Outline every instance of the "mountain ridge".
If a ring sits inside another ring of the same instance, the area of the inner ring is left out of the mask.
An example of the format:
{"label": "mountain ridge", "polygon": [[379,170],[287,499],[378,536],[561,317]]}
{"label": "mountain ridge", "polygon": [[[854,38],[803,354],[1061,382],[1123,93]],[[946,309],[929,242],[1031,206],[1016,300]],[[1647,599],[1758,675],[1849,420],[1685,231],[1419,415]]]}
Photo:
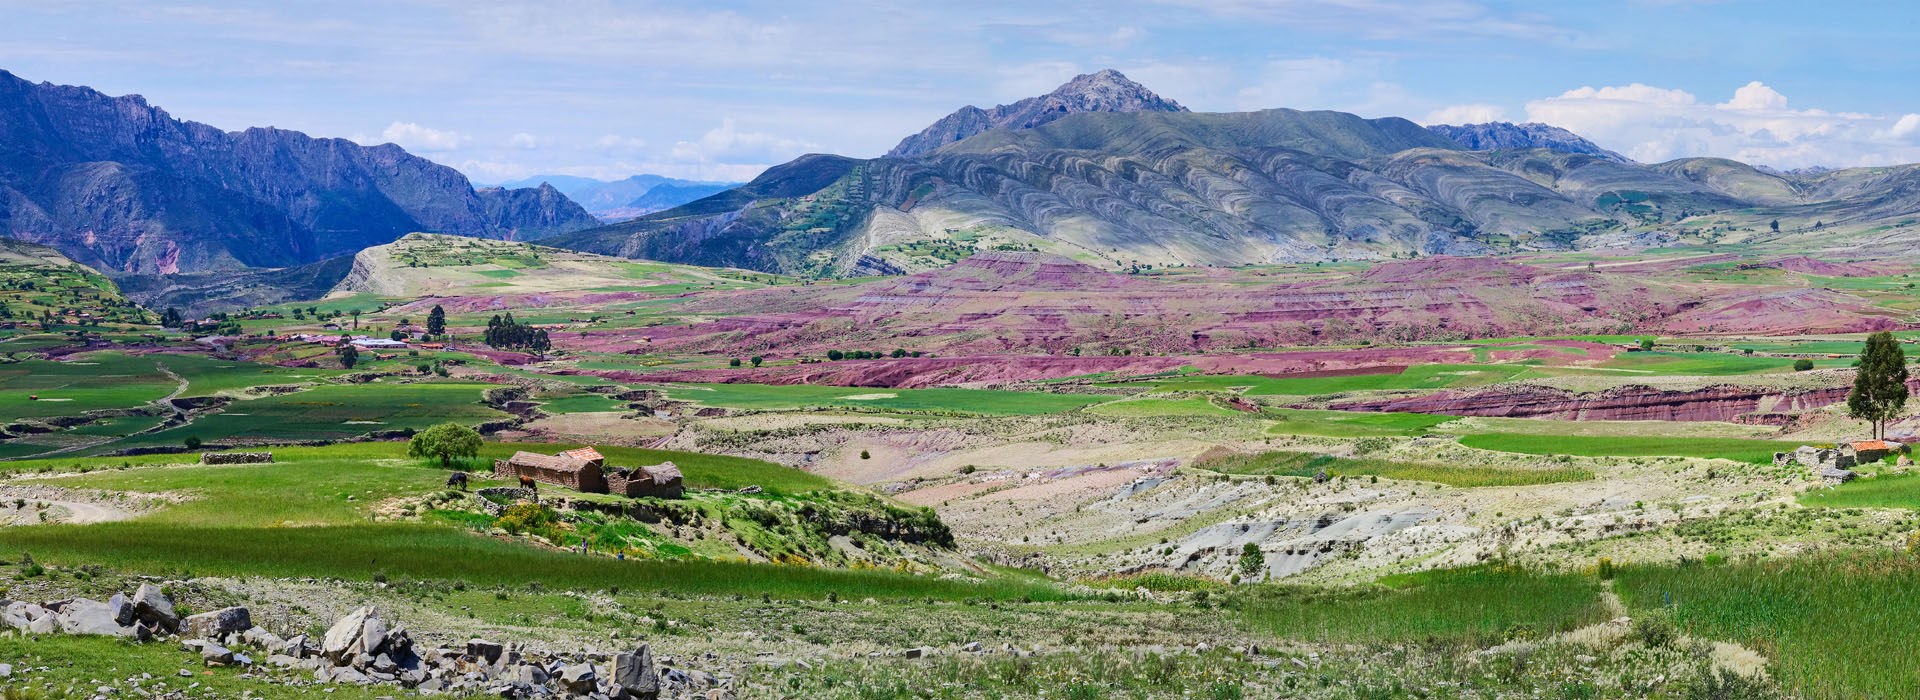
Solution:
{"label": "mountain ridge", "polygon": [[233,131],[175,118],[138,95],[110,96],[87,87],[35,83],[0,70],[0,229],[12,237],[49,244],[79,261],[115,273],[153,274],[294,266],[352,252],[420,229],[498,238],[532,238],[594,225],[586,211],[552,189],[476,189],[458,171],[413,155],[393,143],[370,146],[265,126]]}
{"label": "mountain ridge", "polygon": [[1467,149],[1479,151],[1544,149],[1559,152],[1596,156],[1622,163],[1635,162],[1625,156],[1602,147],[1564,128],[1536,122],[1515,124],[1510,122],[1489,122],[1477,124],[1453,125],[1431,125],[1426,128],[1449,138]]}

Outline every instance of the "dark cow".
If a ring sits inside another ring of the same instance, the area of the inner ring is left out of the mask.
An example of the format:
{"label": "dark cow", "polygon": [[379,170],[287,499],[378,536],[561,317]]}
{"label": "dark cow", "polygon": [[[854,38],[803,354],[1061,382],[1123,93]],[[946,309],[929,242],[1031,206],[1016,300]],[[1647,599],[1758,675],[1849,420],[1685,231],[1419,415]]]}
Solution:
{"label": "dark cow", "polygon": [[534,491],[537,495],[538,487],[538,482],[532,478],[527,476],[519,476],[519,482],[521,487]]}
{"label": "dark cow", "polygon": [[469,474],[465,472],[454,472],[448,476],[445,487],[452,488],[456,487],[463,491],[468,490],[469,478]]}

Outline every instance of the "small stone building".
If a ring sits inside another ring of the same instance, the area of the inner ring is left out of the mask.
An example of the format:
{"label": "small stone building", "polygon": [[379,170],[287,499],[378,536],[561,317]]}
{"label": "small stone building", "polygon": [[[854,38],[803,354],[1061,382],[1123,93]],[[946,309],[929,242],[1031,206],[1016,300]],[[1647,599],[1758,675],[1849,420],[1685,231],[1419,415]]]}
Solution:
{"label": "small stone building", "polygon": [[495,461],[494,474],[496,478],[513,479],[524,477],[589,493],[608,493],[607,482],[601,466],[602,460],[585,460],[562,453],[558,455],[549,455],[520,451],[508,459]]}
{"label": "small stone building", "polygon": [[679,498],[684,495],[683,475],[671,461],[660,464],[629,469],[617,467],[606,471],[606,479],[610,493],[633,497]]}
{"label": "small stone building", "polygon": [[1853,455],[1857,464],[1866,464],[1880,461],[1900,451],[1903,446],[1898,443],[1884,440],[1868,440],[1852,442],[1841,447],[1842,453],[1849,453]]}

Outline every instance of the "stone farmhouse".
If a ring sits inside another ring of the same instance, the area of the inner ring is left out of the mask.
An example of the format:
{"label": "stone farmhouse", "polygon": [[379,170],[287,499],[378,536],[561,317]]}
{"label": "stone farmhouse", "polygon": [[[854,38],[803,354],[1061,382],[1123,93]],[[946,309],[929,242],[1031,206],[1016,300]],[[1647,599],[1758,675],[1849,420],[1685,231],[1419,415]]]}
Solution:
{"label": "stone farmhouse", "polygon": [[586,493],[613,493],[631,497],[679,498],[684,495],[683,475],[673,463],[630,468],[620,467],[606,468],[604,456],[591,446],[549,455],[519,450],[508,459],[495,461],[494,477],[504,479],[516,479],[524,477]]}

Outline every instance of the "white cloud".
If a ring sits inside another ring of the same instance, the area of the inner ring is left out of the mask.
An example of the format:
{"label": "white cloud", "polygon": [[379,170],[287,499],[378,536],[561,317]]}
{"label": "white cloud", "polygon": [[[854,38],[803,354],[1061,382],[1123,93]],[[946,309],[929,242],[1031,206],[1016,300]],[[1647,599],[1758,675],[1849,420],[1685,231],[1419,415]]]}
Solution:
{"label": "white cloud", "polygon": [[647,142],[643,139],[612,134],[607,134],[599,138],[594,144],[601,150],[612,152],[638,152],[645,148]]}
{"label": "white cloud", "polygon": [[384,141],[398,145],[410,151],[431,152],[456,150],[469,140],[457,131],[434,129],[410,122],[392,122],[382,133],[380,138]]}
{"label": "white cloud", "polygon": [[1497,105],[1485,104],[1463,104],[1449,106],[1428,113],[1420,122],[1427,125],[1449,124],[1458,125],[1506,121],[1505,109]]}
{"label": "white cloud", "polygon": [[669,161],[696,168],[696,173],[710,177],[737,177],[741,173],[756,173],[768,166],[784,162],[809,151],[819,149],[817,144],[761,132],[740,131],[734,119],[727,118],[720,126],[710,130],[694,141],[679,141],[668,152]]}
{"label": "white cloud", "polygon": [[509,137],[506,144],[511,148],[523,150],[533,150],[540,147],[540,143],[539,139],[531,134],[524,132],[518,132]]}
{"label": "white cloud", "polygon": [[1561,126],[1642,162],[1658,162],[1685,157],[1714,156],[1779,167],[1879,165],[1920,161],[1920,146],[1910,138],[1920,131],[1920,115],[1893,116],[1789,107],[1788,97],[1758,80],[1736,89],[1725,103],[1709,103],[1686,91],[1639,84],[1570,90],[1559,96],[1528,102],[1526,119]]}

